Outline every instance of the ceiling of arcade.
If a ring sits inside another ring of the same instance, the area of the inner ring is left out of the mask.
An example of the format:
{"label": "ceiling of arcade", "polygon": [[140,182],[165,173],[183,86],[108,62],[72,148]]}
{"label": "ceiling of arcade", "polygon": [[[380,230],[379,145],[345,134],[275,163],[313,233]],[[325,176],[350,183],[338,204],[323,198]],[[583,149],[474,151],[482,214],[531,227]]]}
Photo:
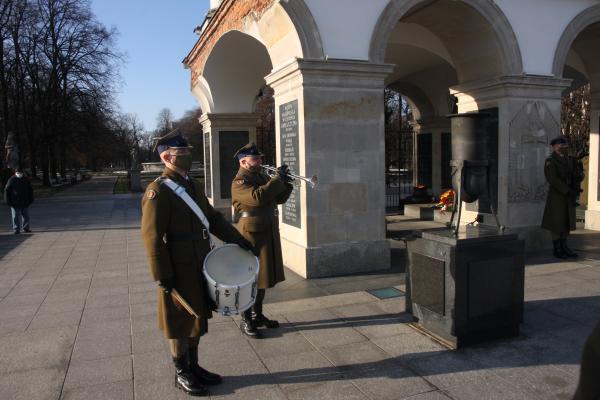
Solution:
{"label": "ceiling of arcade", "polygon": [[[600,87],[600,59],[598,55],[598,49],[600,49],[600,22],[591,25],[584,29],[575,39],[569,51],[565,64],[584,76],[587,81],[592,83],[593,87]],[[569,73],[569,69],[565,68],[563,76],[573,78]]]}
{"label": "ceiling of arcade", "polygon": [[449,0],[441,0],[434,3],[426,2],[416,7],[401,18],[396,25],[389,38],[385,54],[385,62],[395,64],[394,72],[389,76],[386,83],[410,99],[420,110],[423,117],[449,113],[448,88],[457,84],[491,78],[502,74],[503,64],[502,53],[497,43],[497,38],[490,23],[474,9],[462,3]]}

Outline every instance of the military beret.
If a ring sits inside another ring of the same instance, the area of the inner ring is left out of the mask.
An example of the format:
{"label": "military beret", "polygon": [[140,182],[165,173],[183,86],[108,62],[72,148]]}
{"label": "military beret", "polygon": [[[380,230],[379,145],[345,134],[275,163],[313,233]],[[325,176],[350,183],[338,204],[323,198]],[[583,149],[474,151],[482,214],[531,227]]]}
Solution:
{"label": "military beret", "polygon": [[550,141],[550,145],[553,146],[557,144],[567,144],[569,143],[568,139],[564,136],[561,135],[561,136],[555,138]]}
{"label": "military beret", "polygon": [[237,151],[234,155],[234,158],[236,158],[240,160],[245,157],[250,156],[263,156],[263,155],[258,149],[255,143],[251,142],[239,149]]}
{"label": "military beret", "polygon": [[183,137],[178,128],[177,128],[161,137],[152,138],[155,142],[154,144],[153,151],[158,151],[159,154],[170,148],[191,148],[186,139]]}

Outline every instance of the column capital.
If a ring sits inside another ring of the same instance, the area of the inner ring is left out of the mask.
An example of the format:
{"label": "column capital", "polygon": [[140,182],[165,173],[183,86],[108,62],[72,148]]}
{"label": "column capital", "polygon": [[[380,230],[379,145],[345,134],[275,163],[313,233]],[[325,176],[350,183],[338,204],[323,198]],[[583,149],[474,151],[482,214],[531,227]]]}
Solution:
{"label": "column capital", "polygon": [[449,132],[450,128],[450,121],[447,117],[443,116],[436,116],[432,117],[428,117],[422,118],[412,123],[413,126],[418,133],[429,133],[427,132],[433,133],[438,132],[445,131]]}
{"label": "column capital", "polygon": [[228,128],[232,129],[237,128],[242,128],[246,129],[250,126],[255,126],[260,118],[260,115],[256,113],[204,113],[199,117],[199,122],[202,126],[204,131],[208,131],[212,128]]}
{"label": "column capital", "polygon": [[532,75],[519,75],[517,76],[503,76],[486,80],[474,81],[454,86],[450,88],[450,93],[460,99],[462,97],[470,97],[483,102],[491,99],[512,98],[560,99],[564,90],[570,86],[571,79],[557,78],[552,76]]}
{"label": "column capital", "polygon": [[295,79],[299,85],[306,87],[361,88],[367,88],[382,87],[384,80],[394,69],[394,64],[379,64],[366,61],[360,61],[340,59],[317,60],[296,58],[278,68],[265,77],[266,83],[275,89],[277,93],[281,93],[281,86]]}

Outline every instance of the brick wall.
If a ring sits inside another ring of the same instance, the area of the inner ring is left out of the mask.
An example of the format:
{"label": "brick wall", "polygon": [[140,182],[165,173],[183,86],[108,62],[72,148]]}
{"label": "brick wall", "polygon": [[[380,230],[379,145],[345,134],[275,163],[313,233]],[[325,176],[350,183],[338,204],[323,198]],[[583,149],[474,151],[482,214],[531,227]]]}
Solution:
{"label": "brick wall", "polygon": [[191,83],[193,88],[198,78],[202,73],[207,59],[219,39],[226,33],[232,30],[241,30],[244,24],[246,18],[258,18],[277,1],[275,0],[224,0],[219,8],[212,18],[196,44],[184,61],[184,64],[190,68],[191,72]]}

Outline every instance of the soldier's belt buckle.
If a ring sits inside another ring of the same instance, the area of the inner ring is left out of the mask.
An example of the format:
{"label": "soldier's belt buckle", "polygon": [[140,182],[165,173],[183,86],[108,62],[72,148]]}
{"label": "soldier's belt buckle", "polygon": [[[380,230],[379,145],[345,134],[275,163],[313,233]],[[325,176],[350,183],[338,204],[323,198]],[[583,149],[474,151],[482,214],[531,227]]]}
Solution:
{"label": "soldier's belt buckle", "polygon": [[202,235],[203,239],[208,239],[209,237],[207,229],[203,229],[202,231]]}

